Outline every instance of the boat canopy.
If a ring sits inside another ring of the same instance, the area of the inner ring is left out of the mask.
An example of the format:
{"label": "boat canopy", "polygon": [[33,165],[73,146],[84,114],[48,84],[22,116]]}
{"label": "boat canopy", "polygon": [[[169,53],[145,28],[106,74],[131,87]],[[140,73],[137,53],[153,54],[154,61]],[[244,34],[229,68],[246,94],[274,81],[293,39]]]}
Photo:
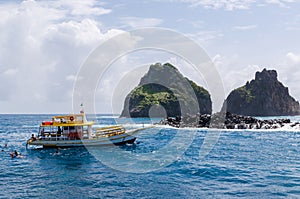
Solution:
{"label": "boat canopy", "polygon": [[41,127],[56,126],[90,126],[94,124],[94,121],[87,121],[84,113],[80,114],[76,114],[59,116],[54,116],[52,119],[52,121],[43,121],[41,125],[40,125]]}

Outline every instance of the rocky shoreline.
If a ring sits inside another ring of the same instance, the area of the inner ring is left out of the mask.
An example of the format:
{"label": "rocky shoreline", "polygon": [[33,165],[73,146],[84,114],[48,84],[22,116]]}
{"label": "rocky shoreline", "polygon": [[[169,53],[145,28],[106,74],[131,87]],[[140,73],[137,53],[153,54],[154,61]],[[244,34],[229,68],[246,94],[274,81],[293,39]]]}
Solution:
{"label": "rocky shoreline", "polygon": [[188,127],[199,128],[207,128],[228,129],[281,129],[279,128],[296,129],[294,128],[300,129],[300,122],[293,122],[289,119],[279,119],[261,120],[253,117],[234,114],[228,112],[224,113],[220,112],[211,115],[207,114],[195,115],[188,115],[181,117],[174,117],[176,118],[169,117],[160,121],[158,124],[161,125],[168,125],[173,127],[182,128]]}

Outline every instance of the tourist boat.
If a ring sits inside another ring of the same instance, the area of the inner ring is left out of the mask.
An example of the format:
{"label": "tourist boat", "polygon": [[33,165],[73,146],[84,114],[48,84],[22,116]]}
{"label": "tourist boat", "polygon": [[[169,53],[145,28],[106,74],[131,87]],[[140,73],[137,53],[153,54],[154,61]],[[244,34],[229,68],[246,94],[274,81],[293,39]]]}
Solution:
{"label": "tourist boat", "polygon": [[135,134],[140,130],[146,128],[141,128],[129,131],[125,131],[124,127],[119,125],[109,126],[93,129],[94,121],[87,121],[84,111],[79,114],[76,114],[60,116],[54,116],[51,121],[43,121],[40,126],[36,137],[33,133],[31,138],[27,141],[27,145],[33,145],[47,147],[71,147],[92,146],[115,145],[120,145],[128,143],[131,144],[136,140]]}

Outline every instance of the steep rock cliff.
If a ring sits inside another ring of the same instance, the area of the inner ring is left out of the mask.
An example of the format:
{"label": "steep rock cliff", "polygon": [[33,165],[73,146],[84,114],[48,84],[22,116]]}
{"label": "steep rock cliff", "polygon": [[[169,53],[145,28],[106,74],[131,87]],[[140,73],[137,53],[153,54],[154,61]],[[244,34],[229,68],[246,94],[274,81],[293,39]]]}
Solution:
{"label": "steep rock cliff", "polygon": [[289,95],[288,88],[278,81],[277,76],[277,72],[274,70],[267,70],[265,69],[261,72],[256,72],[255,79],[250,82],[248,82],[243,86],[232,91],[227,98],[223,104],[222,111],[227,111],[236,114],[252,116],[276,116],[299,115],[300,112],[299,102]]}
{"label": "steep rock cliff", "polygon": [[158,64],[151,65],[148,72],[142,77],[138,86],[127,95],[124,104],[124,108],[121,114],[121,117],[173,117],[191,114],[195,114],[199,113],[204,114],[206,113],[211,114],[212,110],[212,104],[210,96],[207,90],[199,86],[195,83],[182,75],[174,66],[168,63],[164,64],[156,63]]}

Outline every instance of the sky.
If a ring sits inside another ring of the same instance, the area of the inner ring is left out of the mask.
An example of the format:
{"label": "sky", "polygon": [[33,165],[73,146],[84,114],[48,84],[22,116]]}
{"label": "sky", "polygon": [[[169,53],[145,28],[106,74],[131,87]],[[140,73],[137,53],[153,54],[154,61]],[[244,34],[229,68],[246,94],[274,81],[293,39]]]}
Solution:
{"label": "sky", "polygon": [[[225,98],[231,90],[246,84],[245,82],[254,78],[256,72],[264,68],[277,70],[279,80],[289,88],[290,93],[296,100],[300,100],[300,12],[300,2],[295,0],[177,0],[121,1],[69,0],[1,0],[0,6],[0,113],[69,113],[73,111],[73,90],[77,75],[90,54],[100,45],[108,39],[122,33],[126,33],[138,28],[155,27],[173,30],[190,38],[203,48],[214,64],[220,75],[223,83]],[[95,95],[97,113],[120,113],[127,93],[137,85],[141,76],[146,72],[149,65],[158,62],[164,63],[169,62],[177,66],[182,73],[202,86],[207,87],[204,79],[199,78],[184,59],[169,53],[160,51],[140,51],[119,57],[111,66],[104,77],[100,79]],[[128,83],[124,84],[124,78],[131,78],[131,74],[138,74]],[[214,113],[221,107],[220,102],[214,102]]]}

